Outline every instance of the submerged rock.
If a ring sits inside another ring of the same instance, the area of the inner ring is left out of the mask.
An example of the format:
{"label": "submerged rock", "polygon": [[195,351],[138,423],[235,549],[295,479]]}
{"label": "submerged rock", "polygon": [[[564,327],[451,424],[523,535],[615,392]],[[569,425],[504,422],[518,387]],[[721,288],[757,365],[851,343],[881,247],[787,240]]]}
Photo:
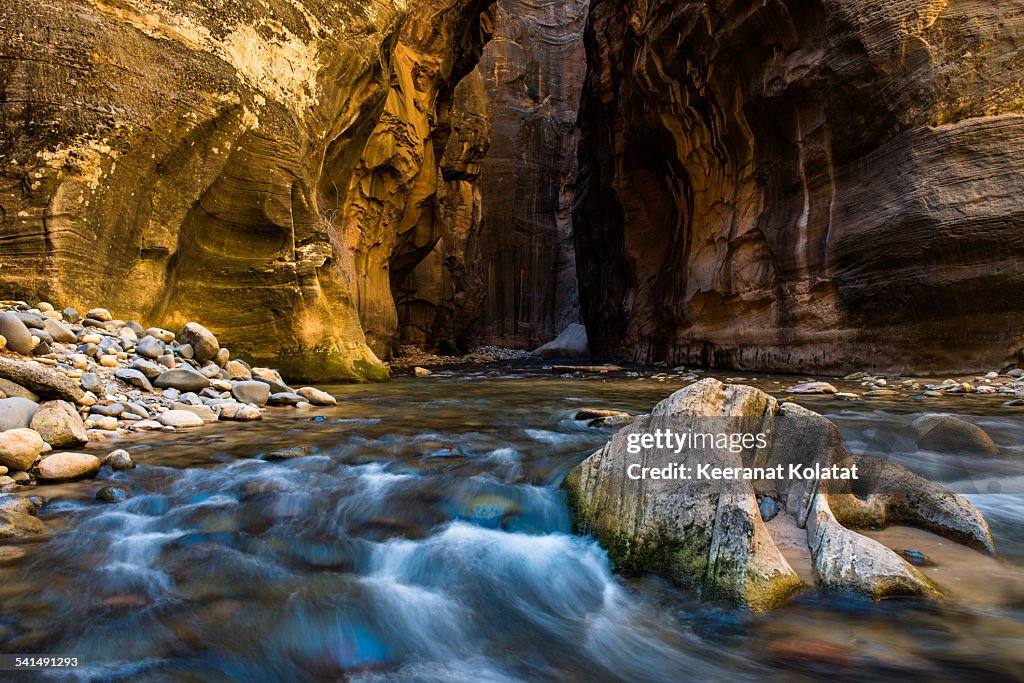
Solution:
{"label": "submerged rock", "polygon": [[0,495],[0,538],[22,538],[42,534],[46,532],[45,524],[35,516],[36,505],[28,499],[12,494]]}
{"label": "submerged rock", "polygon": [[[755,610],[771,609],[803,585],[763,521],[756,499],[763,482],[739,478],[632,478],[630,465],[661,469],[674,465],[723,467],[762,467],[863,468],[859,481],[801,479],[767,482],[779,487],[779,514],[790,515],[805,532],[816,578],[827,588],[853,590],[879,598],[894,595],[940,595],[933,583],[889,549],[852,529],[901,524],[924,528],[986,552],[993,552],[992,539],[984,519],[966,500],[890,462],[850,457],[835,426],[827,419],[796,404],[784,404],[758,389],[706,379],[678,392],[658,404],[652,412],[615,434],[606,446],[572,470],[565,483],[573,505],[577,531],[593,534],[606,548],[621,572],[658,572],[674,580],[699,587]],[[663,429],[677,433],[721,431],[771,434],[765,446],[683,448],[678,455],[671,449],[649,447],[639,439]]]}
{"label": "submerged rock", "polygon": [[937,413],[925,415],[915,420],[912,425],[917,437],[918,448],[947,453],[977,454],[996,455],[1000,451],[989,435],[981,427],[948,414]]}

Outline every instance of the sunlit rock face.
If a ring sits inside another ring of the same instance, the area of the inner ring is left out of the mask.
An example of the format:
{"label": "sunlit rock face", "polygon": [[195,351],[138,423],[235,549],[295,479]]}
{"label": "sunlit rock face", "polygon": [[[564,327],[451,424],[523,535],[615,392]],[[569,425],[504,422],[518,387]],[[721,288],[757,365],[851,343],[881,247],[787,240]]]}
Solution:
{"label": "sunlit rock face", "polygon": [[65,0],[41,3],[0,0],[0,235],[0,295],[45,299],[86,308],[102,303],[120,316],[173,327],[191,319],[204,322],[235,354],[274,362],[291,376],[368,379],[387,376],[378,358],[388,355],[397,320],[389,280],[390,263],[414,257],[428,227],[422,219],[439,172],[437,148],[447,145],[438,123],[446,119],[454,87],[475,64],[492,25],[490,0],[457,0],[441,10],[428,1],[362,0],[328,4],[303,0],[216,2],[212,0]]}
{"label": "sunlit rock face", "polygon": [[[492,344],[532,348],[552,339],[579,317],[571,218],[571,207],[575,190],[577,132],[574,124],[586,68],[582,39],[587,9],[587,1],[543,2],[536,0],[497,0],[494,36],[485,48],[476,72],[459,87],[452,127],[458,138],[487,144],[449,146],[442,164],[440,215],[444,237],[408,278],[395,287],[403,342],[446,353],[464,351],[472,345]],[[473,163],[466,164],[467,150]]]}
{"label": "sunlit rock face", "polygon": [[860,367],[892,371],[996,368],[1024,346],[1024,201],[1024,88],[1021,84],[1024,3],[970,1],[867,3],[853,0],[698,2],[593,0],[586,39],[589,70],[581,113],[580,192],[575,219],[582,308],[595,355],[772,370],[829,371]]}

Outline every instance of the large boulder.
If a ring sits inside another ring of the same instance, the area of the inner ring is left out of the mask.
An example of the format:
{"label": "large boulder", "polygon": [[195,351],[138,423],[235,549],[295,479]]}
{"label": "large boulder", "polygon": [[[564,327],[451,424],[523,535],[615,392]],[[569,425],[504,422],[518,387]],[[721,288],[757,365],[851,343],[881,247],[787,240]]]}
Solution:
{"label": "large boulder", "polygon": [[[758,389],[707,379],[679,391],[612,437],[607,445],[575,468],[566,479],[578,531],[593,534],[607,549],[620,570],[630,572],[655,571],[682,583],[693,585],[756,610],[770,609],[788,598],[802,583],[759,514],[757,495],[777,494],[782,510],[805,533],[815,575],[824,587],[853,590],[879,598],[894,595],[940,595],[937,586],[888,548],[852,529],[901,524],[924,528],[986,552],[995,552],[986,521],[967,501],[893,463],[851,458],[836,428],[828,419],[794,404],[782,404]],[[648,440],[660,431],[683,434],[750,435],[751,440],[736,444],[714,440],[674,450]],[[856,480],[793,477],[790,468],[852,472],[855,464],[860,474]],[[714,478],[713,468],[753,468],[766,468],[752,477]],[[688,467],[688,479],[671,474],[675,466]],[[777,479],[766,472],[776,468],[786,476]],[[643,468],[657,471],[642,479]],[[756,435],[764,435],[764,443],[757,443]]]}
{"label": "large boulder", "polygon": [[11,470],[28,470],[35,462],[44,449],[44,443],[41,435],[32,429],[24,428],[19,428],[0,432],[0,464]]}
{"label": "large boulder", "polygon": [[31,428],[40,434],[43,440],[55,448],[73,447],[87,443],[89,439],[84,423],[79,413],[73,405],[64,401],[49,401],[40,405],[31,422]]}
{"label": "large boulder", "polygon": [[202,364],[214,359],[220,350],[220,345],[215,335],[202,325],[194,322],[189,322],[183,328],[181,335],[182,342],[191,346],[195,360]]}
{"label": "large boulder", "polygon": [[581,324],[571,324],[554,340],[536,349],[532,353],[535,357],[546,358],[589,358],[590,354],[588,344],[587,329]]}

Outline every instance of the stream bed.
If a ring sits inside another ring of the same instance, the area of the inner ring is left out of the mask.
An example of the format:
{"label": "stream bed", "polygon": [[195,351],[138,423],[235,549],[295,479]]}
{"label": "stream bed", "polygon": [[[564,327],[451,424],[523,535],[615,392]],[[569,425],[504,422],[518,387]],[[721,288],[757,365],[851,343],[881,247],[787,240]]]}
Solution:
{"label": "stream bed", "polygon": [[[581,407],[605,407],[645,412],[684,383],[629,379],[561,379],[544,373],[485,369],[438,372],[427,378],[400,378],[387,385],[330,387],[340,405],[317,411],[275,410],[263,424],[217,423],[195,431],[90,445],[92,453],[125,446],[139,466],[132,470],[37,490],[50,501],[39,513],[53,533],[45,539],[21,542],[26,557],[0,568],[0,651],[78,655],[85,666],[72,673],[26,674],[24,680],[151,681],[483,681],[836,680],[1024,680],[1024,586],[1014,582],[1024,557],[1024,503],[1018,469],[1024,457],[1024,414],[993,401],[962,397],[922,402],[873,400],[850,403],[814,396],[799,402],[836,420],[854,452],[883,453],[962,492],[984,512],[993,529],[1011,594],[993,597],[984,576],[939,603],[916,600],[871,601],[855,596],[806,590],[783,608],[764,615],[749,614],[653,577],[625,579],[614,574],[605,552],[591,539],[571,535],[571,516],[560,482],[572,467],[607,441],[612,429],[595,429],[572,418]],[[1000,456],[981,469],[961,460],[905,450],[898,435],[924,410],[954,412],[983,426],[1001,447]],[[114,481],[131,490],[132,499],[115,505],[95,502],[95,490]],[[776,390],[793,378],[758,376],[750,384]],[[967,551],[983,568],[989,558]]]}

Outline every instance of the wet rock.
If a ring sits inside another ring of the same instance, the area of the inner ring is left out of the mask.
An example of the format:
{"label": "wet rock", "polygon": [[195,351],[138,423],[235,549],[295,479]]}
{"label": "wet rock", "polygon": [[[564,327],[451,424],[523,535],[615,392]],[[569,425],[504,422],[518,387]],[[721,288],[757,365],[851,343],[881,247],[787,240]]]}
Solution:
{"label": "wet rock", "polygon": [[918,448],[939,452],[948,453],[979,454],[996,455],[1000,451],[989,435],[982,429],[976,425],[948,414],[937,413],[922,416],[914,421],[912,427],[917,436],[917,444]]}
{"label": "wet rock", "polygon": [[917,567],[921,567],[934,566],[934,563],[923,553],[919,551],[910,549],[902,549],[897,551],[897,554],[909,563]]}
{"label": "wet rock", "polygon": [[316,449],[311,446],[296,446],[279,450],[264,455],[261,459],[269,461],[278,461],[310,456],[316,454]]}
{"label": "wet rock", "polygon": [[302,387],[295,392],[301,396],[312,405],[319,406],[331,406],[337,404],[337,399],[328,393],[313,387]]}
{"label": "wet rock", "polygon": [[146,375],[141,372],[141,371],[129,368],[123,368],[115,372],[115,377],[132,386],[147,392],[153,392],[153,387]]}
{"label": "wet rock", "polygon": [[96,494],[96,500],[105,503],[118,503],[129,499],[131,495],[127,488],[119,485],[108,485],[100,488]]}
{"label": "wet rock", "polygon": [[633,416],[625,411],[611,409],[585,408],[578,411],[573,418],[576,420],[588,420],[600,418],[624,416],[631,417]]}
{"label": "wet rock", "polygon": [[434,373],[430,370],[422,367],[415,367],[413,371],[416,377],[423,377],[430,376]]}
{"label": "wet rock", "polygon": [[62,448],[78,446],[88,442],[88,435],[83,421],[77,409],[71,403],[64,401],[49,401],[41,404],[35,414],[31,422],[31,428],[40,434],[43,440],[55,448]]}
{"label": "wet rock", "polygon": [[102,462],[103,466],[108,467],[114,471],[121,471],[134,468],[135,464],[127,451],[122,449],[117,449],[105,456]]}
{"label": "wet rock", "polygon": [[220,345],[216,337],[208,329],[197,323],[191,322],[185,325],[181,334],[181,341],[192,346],[194,353],[194,358],[200,363],[205,363],[213,359],[220,350]]}
{"label": "wet rock", "polygon": [[562,331],[556,339],[535,349],[531,354],[540,358],[588,358],[590,355],[586,327],[580,324],[572,324]]}
{"label": "wet rock", "polygon": [[35,402],[39,402],[39,396],[18,384],[2,378],[0,378],[0,390],[8,397],[20,397]]}
{"label": "wet rock", "polygon": [[177,428],[184,427],[201,427],[204,423],[203,419],[194,413],[186,410],[170,410],[160,415],[157,420],[161,425],[170,426]]}
{"label": "wet rock", "polygon": [[766,522],[770,521],[776,517],[780,512],[780,508],[777,502],[772,498],[765,495],[759,507],[759,512],[762,519]]}
{"label": "wet rock", "polygon": [[836,392],[833,397],[838,400],[852,401],[859,400],[860,396],[856,393],[844,392]]}
{"label": "wet rock", "polygon": [[190,367],[185,365],[176,368],[167,370],[160,374],[154,382],[155,386],[161,388],[174,388],[184,392],[191,391],[199,391],[210,386],[210,380]]}
{"label": "wet rock", "polygon": [[256,380],[238,382],[233,385],[231,391],[233,396],[239,401],[243,403],[250,403],[260,406],[266,405],[271,395],[271,387],[267,382]]}
{"label": "wet rock", "polygon": [[63,452],[51,455],[42,459],[37,466],[38,478],[43,481],[53,482],[74,480],[93,477],[100,471],[101,461],[95,455],[70,452]]}
{"label": "wet rock", "polygon": [[13,494],[0,495],[0,538],[23,538],[42,534],[46,532],[46,527],[42,521],[35,517],[36,507],[30,500]]}
{"label": "wet rock", "polygon": [[8,564],[20,560],[27,554],[25,549],[19,546],[0,546],[0,564]]}
{"label": "wet rock", "polygon": [[0,334],[6,338],[8,350],[24,355],[30,354],[36,345],[28,328],[16,314],[9,312],[0,314]]}
{"label": "wet rock", "polygon": [[825,382],[811,382],[794,385],[786,389],[786,393],[805,394],[835,394],[839,390],[834,386]]}
{"label": "wet rock", "polygon": [[305,401],[303,397],[293,392],[281,392],[272,394],[271,395],[267,404],[274,406],[294,406]]}
{"label": "wet rock", "polygon": [[38,409],[38,404],[25,398],[17,397],[0,399],[0,431],[29,427],[32,419]]}
{"label": "wet rock", "polygon": [[598,418],[591,420],[587,423],[589,427],[601,428],[616,427],[621,427],[633,423],[637,418],[637,416],[626,414],[623,415],[618,415]]}
{"label": "wet rock", "polygon": [[35,462],[44,449],[44,442],[39,433],[31,429],[25,428],[17,428],[0,432],[0,464],[12,470],[28,470]]}

